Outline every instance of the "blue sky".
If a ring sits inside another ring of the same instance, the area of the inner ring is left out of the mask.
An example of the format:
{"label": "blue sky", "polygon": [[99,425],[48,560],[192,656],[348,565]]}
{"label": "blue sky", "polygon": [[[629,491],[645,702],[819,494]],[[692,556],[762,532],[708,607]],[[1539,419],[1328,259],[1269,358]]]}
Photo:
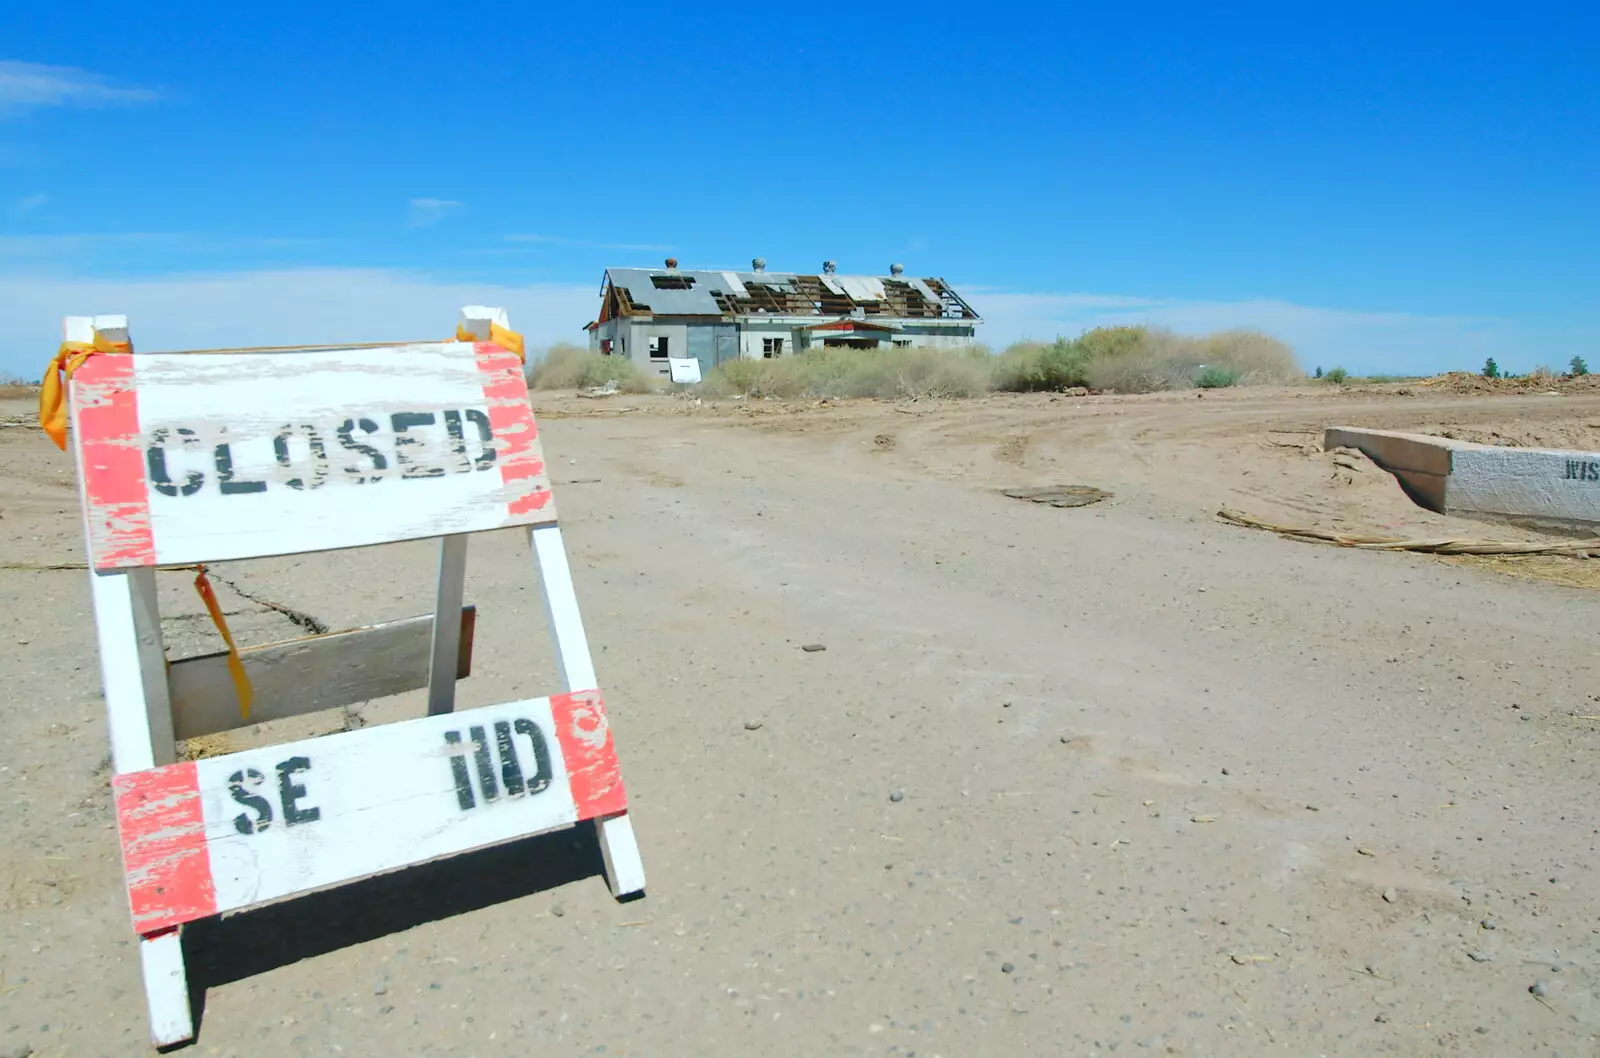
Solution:
{"label": "blue sky", "polygon": [[891,260],[955,283],[987,320],[980,336],[992,345],[1138,320],[1190,331],[1250,325],[1291,341],[1306,365],[1401,373],[1476,367],[1490,354],[1514,370],[1600,353],[1600,8],[1593,4],[1085,5],[918,5],[890,8],[659,4],[457,6],[102,4],[70,5],[12,4],[0,9],[0,371],[37,378],[66,313],[127,312],[142,348],[432,336],[449,331],[461,302],[504,303],[531,341],[581,340],[606,265],[654,264],[671,252],[687,267],[743,267],[758,254],[775,270],[813,270],[830,257],[846,272],[884,273]]}

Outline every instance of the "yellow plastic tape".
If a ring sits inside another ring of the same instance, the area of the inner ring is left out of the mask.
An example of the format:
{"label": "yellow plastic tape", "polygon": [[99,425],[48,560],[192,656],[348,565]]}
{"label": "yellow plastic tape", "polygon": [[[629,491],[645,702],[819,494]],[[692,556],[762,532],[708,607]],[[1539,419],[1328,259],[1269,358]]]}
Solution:
{"label": "yellow plastic tape", "polygon": [[43,373],[40,396],[39,417],[42,428],[58,447],[65,451],[67,421],[66,382],[82,363],[97,353],[132,353],[131,342],[110,342],[96,333],[92,343],[74,342],[63,342]]}
{"label": "yellow plastic tape", "polygon": [[253,690],[243,666],[240,655],[209,580],[204,566],[198,566],[194,584],[216,628],[227,646],[228,652],[227,664],[240,704],[241,719],[248,722],[253,701]]}
{"label": "yellow plastic tape", "polygon": [[[490,341],[516,354],[521,361],[525,362],[524,339],[519,333],[490,321]],[[458,325],[456,341],[474,342],[480,340],[463,326]]]}

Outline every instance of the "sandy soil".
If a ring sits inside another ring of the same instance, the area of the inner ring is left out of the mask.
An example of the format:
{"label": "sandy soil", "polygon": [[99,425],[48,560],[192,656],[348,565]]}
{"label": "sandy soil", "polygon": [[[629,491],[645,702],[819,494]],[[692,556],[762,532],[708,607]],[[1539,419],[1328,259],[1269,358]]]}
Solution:
{"label": "sandy soil", "polygon": [[[205,1003],[200,1055],[1104,1055],[1593,1055],[1600,1022],[1600,912],[1595,899],[1598,596],[1581,560],[1477,566],[1300,543],[1218,522],[1219,506],[1286,523],[1399,535],[1528,536],[1420,511],[1362,458],[1319,450],[1321,429],[1339,423],[1593,445],[1600,441],[1600,391],[1503,396],[1386,387],[1122,398],[1014,397],[925,405],[536,399],[651,884],[647,899],[619,905],[607,896],[589,835],[556,835],[195,926],[185,937]],[[0,570],[0,657],[11,688],[0,707],[8,747],[0,763],[0,1056],[143,1054],[146,1026],[109,808],[106,741],[84,573]],[[419,544],[227,565],[224,605],[247,643],[298,635],[286,610],[336,628],[428,610],[432,549]],[[460,689],[466,707],[549,691],[552,677],[536,592],[514,533],[475,542],[467,592],[480,611],[476,672]],[[0,406],[0,532],[7,564],[81,559],[71,469],[18,406]],[[414,695],[230,737],[212,751],[417,714]],[[187,577],[163,578],[168,645],[175,657],[216,648]],[[1094,507],[1061,510],[1002,497],[1001,487],[1088,484],[1115,494]]]}

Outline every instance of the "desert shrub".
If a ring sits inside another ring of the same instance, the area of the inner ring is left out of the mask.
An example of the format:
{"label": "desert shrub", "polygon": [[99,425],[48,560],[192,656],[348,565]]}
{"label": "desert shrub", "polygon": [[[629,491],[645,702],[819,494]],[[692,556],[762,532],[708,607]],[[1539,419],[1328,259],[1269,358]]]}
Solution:
{"label": "desert shrub", "polygon": [[1579,356],[1574,356],[1569,363],[1569,374],[1574,377],[1581,377],[1589,374],[1589,370],[1583,358]]}
{"label": "desert shrub", "polygon": [[1196,376],[1196,385],[1202,389],[1231,387],[1238,382],[1240,376],[1236,372],[1216,366],[1206,365],[1199,370]]}
{"label": "desert shrub", "polygon": [[988,351],[980,346],[953,349],[902,347],[879,349],[816,348],[792,356],[758,360],[741,359],[725,362],[714,369],[704,383],[704,390],[713,395],[742,395],[756,397],[865,397],[883,399],[905,399],[971,397],[989,392],[991,365]]}
{"label": "desert shrub", "polygon": [[1110,326],[1091,329],[1080,336],[1075,343],[1086,355],[1088,359],[1103,359],[1138,352],[1151,333],[1151,329],[1144,326]]}
{"label": "desert shrub", "polygon": [[1085,372],[1090,356],[1081,342],[1058,338],[1053,343],[1017,342],[993,359],[993,389],[1010,392],[1056,391],[1087,385]]}
{"label": "desert shrub", "polygon": [[1136,338],[1119,342],[1115,352],[1091,359],[1086,374],[1092,387],[1130,393],[1192,388],[1203,383],[1233,385],[1288,384],[1304,377],[1290,349],[1280,341],[1253,331],[1226,331],[1199,338],[1179,336],[1163,330],[1139,329]]}
{"label": "desert shrub", "polygon": [[601,356],[581,347],[565,343],[558,343],[547,350],[542,361],[531,368],[530,383],[533,388],[546,390],[591,388],[615,382],[620,391],[636,393],[650,390],[649,383],[633,362],[623,356]]}
{"label": "desert shrub", "polygon": [[1347,371],[1341,367],[1335,367],[1327,372],[1325,376],[1326,380],[1335,384],[1342,385],[1347,381],[1348,375]]}
{"label": "desert shrub", "polygon": [[1540,364],[1535,366],[1531,372],[1529,377],[1534,379],[1547,381],[1552,379],[1556,376],[1553,370],[1549,365]]}
{"label": "desert shrub", "polygon": [[1364,377],[1366,382],[1377,384],[1413,381],[1417,380],[1415,376],[1409,376],[1385,374],[1375,374]]}

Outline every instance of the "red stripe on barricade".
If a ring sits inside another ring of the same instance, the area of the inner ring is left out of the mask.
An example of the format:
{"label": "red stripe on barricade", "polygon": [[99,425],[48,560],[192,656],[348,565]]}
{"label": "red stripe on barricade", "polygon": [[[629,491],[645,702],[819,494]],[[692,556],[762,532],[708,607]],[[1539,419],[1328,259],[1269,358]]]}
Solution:
{"label": "red stripe on barricade", "polygon": [[141,443],[135,383],[135,356],[127,354],[90,356],[73,374],[70,387],[75,409],[90,540],[93,548],[92,565],[98,569],[151,566],[156,559],[147,488],[145,454]]}
{"label": "red stripe on barricade", "polygon": [[218,912],[195,764],[191,762],[117,776],[113,784],[127,886],[135,929],[146,935]]}
{"label": "red stripe on barricade", "polygon": [[481,342],[474,345],[479,369],[483,376],[483,387],[491,430],[501,446],[497,453],[497,462],[508,493],[507,508],[509,515],[522,515],[543,509],[551,502],[552,496],[548,483],[542,480],[546,468],[539,449],[537,425],[529,404],[522,362],[515,354],[493,343]]}
{"label": "red stripe on barricade", "polygon": [[600,692],[596,689],[551,696],[550,701],[557,737],[568,774],[571,795],[576,806],[578,819],[608,816],[626,811],[627,799]]}

